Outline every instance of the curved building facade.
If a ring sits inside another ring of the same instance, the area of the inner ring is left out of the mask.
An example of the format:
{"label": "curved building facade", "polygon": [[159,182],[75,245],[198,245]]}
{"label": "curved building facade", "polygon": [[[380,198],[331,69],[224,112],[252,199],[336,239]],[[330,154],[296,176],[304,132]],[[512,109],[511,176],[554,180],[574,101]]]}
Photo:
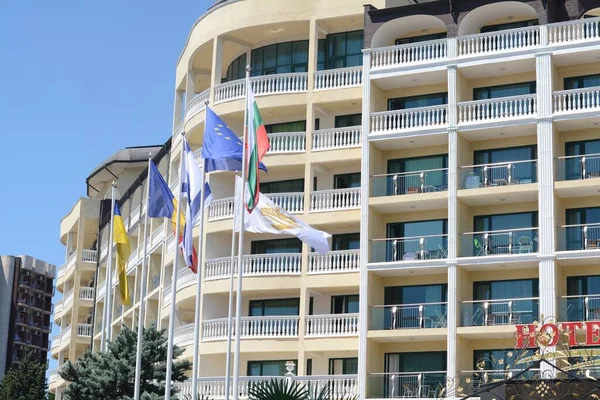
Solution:
{"label": "curved building facade", "polygon": [[[196,152],[203,142],[206,103],[238,134],[244,126],[245,66],[250,65],[251,83],[272,145],[264,160],[270,171],[261,175],[261,191],[305,222],[332,234],[330,252],[322,257],[294,238],[245,234],[243,268],[240,393],[246,393],[249,382],[286,373],[285,361],[293,361],[296,378],[320,387],[327,385],[340,397],[357,392],[361,398],[449,397],[456,388],[446,384],[472,375],[480,360],[505,359],[515,344],[515,326],[551,316],[558,321],[594,322],[600,316],[600,273],[594,263],[600,255],[600,201],[597,190],[600,174],[600,66],[600,9],[586,1],[434,1],[415,4],[397,0],[377,1],[365,6],[360,1],[302,1],[233,0],[216,3],[193,26],[177,64],[172,149],[159,168],[176,192],[182,131]],[[134,295],[133,307],[123,307],[116,298],[109,329],[136,325],[141,284],[147,287],[145,324],[166,328],[175,317],[175,344],[185,349],[184,357],[192,358],[196,276],[179,265],[175,315],[169,315],[175,240],[168,221],[152,221],[148,241],[148,282],[141,282],[145,171],[121,199],[133,250],[127,270]],[[213,199],[205,218],[203,254],[200,365],[200,392],[219,399],[224,391],[234,180],[232,172],[209,173]],[[108,230],[100,230],[93,348],[99,348],[104,302]],[[495,378],[512,372],[490,361],[485,367]],[[190,381],[181,385],[182,393],[191,393]]]}

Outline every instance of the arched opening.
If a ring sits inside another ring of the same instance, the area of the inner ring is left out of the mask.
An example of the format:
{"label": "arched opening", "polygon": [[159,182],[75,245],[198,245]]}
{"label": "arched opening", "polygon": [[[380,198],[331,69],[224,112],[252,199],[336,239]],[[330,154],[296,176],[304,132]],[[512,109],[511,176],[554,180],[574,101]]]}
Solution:
{"label": "arched opening", "polygon": [[458,28],[458,36],[489,32],[538,25],[538,16],[536,10],[528,4],[512,1],[508,1],[485,5],[477,8],[471,11],[462,19]]}
{"label": "arched opening", "polygon": [[441,20],[436,17],[427,15],[415,15],[396,19],[383,24],[375,33],[371,42],[371,47],[374,48],[390,46],[397,44],[403,44],[445,38],[447,33],[446,26]]}

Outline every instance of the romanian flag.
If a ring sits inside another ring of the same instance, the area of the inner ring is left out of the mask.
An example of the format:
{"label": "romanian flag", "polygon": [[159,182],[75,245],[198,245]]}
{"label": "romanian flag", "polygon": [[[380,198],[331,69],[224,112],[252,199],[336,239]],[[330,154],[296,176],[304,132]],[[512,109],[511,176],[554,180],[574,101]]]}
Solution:
{"label": "romanian flag", "polygon": [[[148,179],[149,189],[148,212],[148,216],[152,218],[167,218],[171,219],[173,232],[175,232],[177,219],[176,213],[177,207],[177,201],[163,178],[154,163],[151,160]],[[178,244],[181,244],[183,237],[183,231],[185,224],[185,214],[180,209],[180,231],[177,235],[178,239]],[[192,251],[192,266],[190,267],[195,274],[197,270],[198,261],[195,246]]]}
{"label": "romanian flag", "polygon": [[246,206],[247,210],[251,213],[258,203],[260,193],[259,186],[259,166],[262,159],[270,147],[269,139],[251,87],[248,87],[247,122],[248,123],[247,130],[248,138],[247,146],[248,156],[247,173],[248,197]]}
{"label": "romanian flag", "polygon": [[129,289],[126,273],[126,264],[129,258],[131,251],[129,240],[121,214],[118,205],[115,203],[114,215],[112,224],[113,228],[113,240],[116,245],[117,255],[116,259],[117,261],[119,285],[120,293],[122,304],[129,306],[131,305]]}

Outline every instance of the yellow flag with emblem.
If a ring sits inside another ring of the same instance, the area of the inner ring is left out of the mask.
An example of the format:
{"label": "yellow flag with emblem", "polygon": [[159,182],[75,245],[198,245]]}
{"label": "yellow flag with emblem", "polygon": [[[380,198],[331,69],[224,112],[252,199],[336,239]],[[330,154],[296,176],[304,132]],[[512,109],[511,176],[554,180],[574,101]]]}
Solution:
{"label": "yellow flag with emblem", "polygon": [[113,239],[116,246],[117,254],[116,258],[117,262],[117,271],[119,282],[119,287],[122,304],[130,306],[131,304],[128,281],[126,274],[126,264],[130,256],[131,252],[130,244],[125,227],[118,205],[115,204],[113,223]]}

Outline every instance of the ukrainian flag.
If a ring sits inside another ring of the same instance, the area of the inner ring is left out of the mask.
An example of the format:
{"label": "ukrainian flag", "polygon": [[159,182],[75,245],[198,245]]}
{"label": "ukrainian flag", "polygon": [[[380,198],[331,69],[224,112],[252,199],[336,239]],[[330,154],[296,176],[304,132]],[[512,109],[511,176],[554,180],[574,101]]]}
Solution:
{"label": "ukrainian flag", "polygon": [[130,243],[118,205],[115,203],[113,222],[113,239],[116,245],[119,286],[122,304],[129,306],[131,305],[129,289],[126,273],[126,264],[131,253]]}

